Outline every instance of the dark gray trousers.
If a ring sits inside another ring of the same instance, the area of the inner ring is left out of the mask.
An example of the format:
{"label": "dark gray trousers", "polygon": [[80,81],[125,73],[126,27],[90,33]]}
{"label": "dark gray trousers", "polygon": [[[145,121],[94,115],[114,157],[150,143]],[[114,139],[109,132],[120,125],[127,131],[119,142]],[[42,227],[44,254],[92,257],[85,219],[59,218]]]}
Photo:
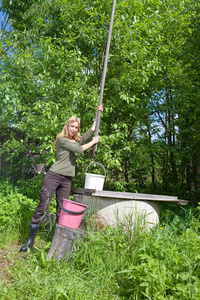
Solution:
{"label": "dark gray trousers", "polygon": [[71,188],[71,177],[58,174],[49,170],[45,176],[43,182],[40,195],[40,201],[38,206],[32,218],[32,223],[36,224],[40,222],[43,216],[47,211],[50,204],[55,193],[56,193],[57,210],[56,217],[59,218],[61,208],[60,207],[59,203],[63,198],[68,199],[69,199]]}

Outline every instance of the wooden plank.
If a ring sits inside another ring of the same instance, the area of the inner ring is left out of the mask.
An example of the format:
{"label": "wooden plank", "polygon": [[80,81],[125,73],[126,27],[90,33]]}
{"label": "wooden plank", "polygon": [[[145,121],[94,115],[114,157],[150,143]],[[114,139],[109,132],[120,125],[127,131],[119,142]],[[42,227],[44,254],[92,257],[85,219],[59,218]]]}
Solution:
{"label": "wooden plank", "polygon": [[166,201],[175,201],[179,198],[175,196],[162,195],[146,194],[135,193],[135,198],[133,199],[138,200],[142,199],[147,200],[157,201],[155,200],[163,201],[161,200]]}
{"label": "wooden plank", "polygon": [[74,191],[75,194],[87,195],[91,195],[97,190],[93,189],[90,189],[80,188],[76,188]]}
{"label": "wooden plank", "polygon": [[187,200],[179,200],[179,204],[182,205],[186,205],[190,202]]}
{"label": "wooden plank", "polygon": [[118,198],[134,200],[142,200],[161,201],[163,200],[167,201],[177,200],[179,199],[175,196],[159,195],[149,194],[133,193],[123,192],[105,191],[101,191],[97,190],[93,193],[92,194],[93,196],[97,196],[109,198]]}
{"label": "wooden plank", "polygon": [[109,191],[101,190],[103,191],[98,190],[86,189],[76,189],[77,194],[84,195],[91,195],[97,197],[106,198],[121,199],[126,200],[151,201],[155,201],[171,203],[184,205],[188,204],[188,200],[179,200],[177,196],[159,195],[151,194],[133,193],[123,192]]}

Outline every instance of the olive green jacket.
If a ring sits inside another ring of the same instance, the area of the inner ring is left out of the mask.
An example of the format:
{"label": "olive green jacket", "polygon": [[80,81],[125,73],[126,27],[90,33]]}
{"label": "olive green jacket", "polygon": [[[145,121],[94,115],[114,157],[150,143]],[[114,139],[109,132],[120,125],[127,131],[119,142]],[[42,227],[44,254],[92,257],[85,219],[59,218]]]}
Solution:
{"label": "olive green jacket", "polygon": [[92,137],[93,133],[91,129],[84,133],[80,139],[80,142],[75,142],[77,141],[72,142],[65,137],[61,136],[58,139],[56,148],[57,154],[57,161],[51,166],[50,170],[56,173],[66,176],[74,177],[75,175],[75,166],[77,155],[83,152],[83,148],[81,145],[85,144],[85,140],[86,141]]}

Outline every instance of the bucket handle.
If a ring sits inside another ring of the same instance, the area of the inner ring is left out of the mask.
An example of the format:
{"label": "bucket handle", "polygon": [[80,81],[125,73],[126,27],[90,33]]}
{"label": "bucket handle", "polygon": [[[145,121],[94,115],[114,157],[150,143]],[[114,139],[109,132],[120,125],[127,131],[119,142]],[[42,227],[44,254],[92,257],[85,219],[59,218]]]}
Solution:
{"label": "bucket handle", "polygon": [[102,166],[104,165],[98,162],[93,162],[89,164],[86,169],[86,174],[88,169],[92,164],[97,164],[101,166],[104,170],[105,176],[106,178],[106,170],[104,166]]}
{"label": "bucket handle", "polygon": [[68,213],[74,214],[78,214],[83,213],[89,208],[87,206],[84,210],[80,211],[77,212],[68,210],[63,207],[62,204],[63,200],[62,199],[59,203],[62,210],[63,210]]}

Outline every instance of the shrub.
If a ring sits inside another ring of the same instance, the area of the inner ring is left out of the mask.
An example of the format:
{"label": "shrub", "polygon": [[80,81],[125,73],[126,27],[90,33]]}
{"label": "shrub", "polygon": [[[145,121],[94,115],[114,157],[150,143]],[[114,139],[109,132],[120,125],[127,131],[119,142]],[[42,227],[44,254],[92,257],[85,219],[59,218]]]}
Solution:
{"label": "shrub", "polygon": [[27,229],[27,224],[30,225],[31,217],[36,207],[36,203],[31,199],[18,192],[17,188],[14,188],[10,182],[6,181],[4,182],[0,182],[0,225],[2,231],[9,231],[13,230],[23,232],[23,228]]}

